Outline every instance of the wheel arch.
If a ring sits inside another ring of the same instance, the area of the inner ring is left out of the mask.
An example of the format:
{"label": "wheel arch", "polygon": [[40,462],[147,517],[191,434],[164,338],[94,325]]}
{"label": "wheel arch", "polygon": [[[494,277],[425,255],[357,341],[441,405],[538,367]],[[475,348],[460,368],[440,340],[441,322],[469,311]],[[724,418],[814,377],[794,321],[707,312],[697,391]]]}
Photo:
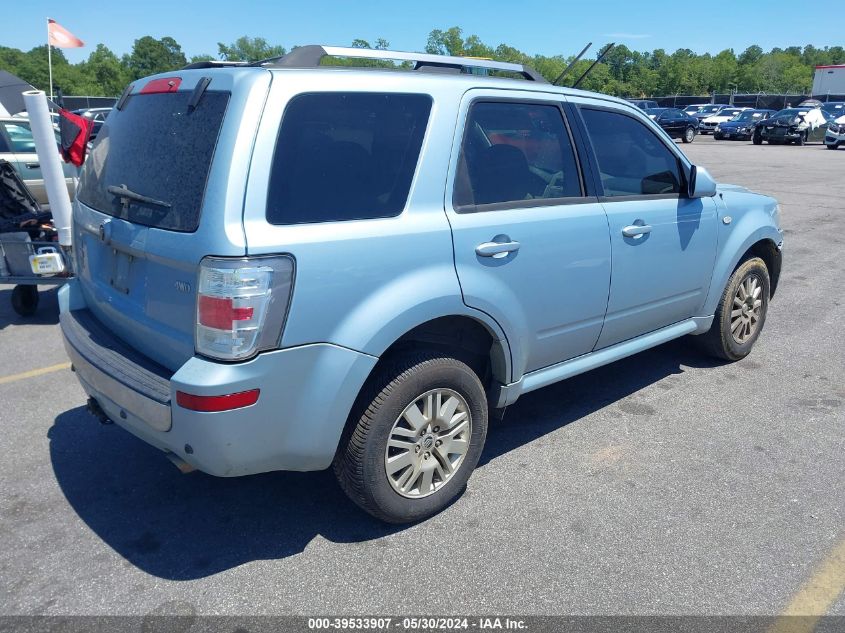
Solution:
{"label": "wheel arch", "polygon": [[390,344],[381,356],[385,358],[408,349],[426,348],[439,350],[465,361],[476,371],[488,391],[493,382],[504,384],[510,381],[511,362],[509,346],[503,336],[483,320],[466,314],[454,314],[431,319],[418,325],[405,332]]}
{"label": "wheel arch", "polygon": [[377,375],[382,367],[398,354],[423,349],[441,350],[445,354],[466,362],[478,375],[487,394],[489,407],[494,407],[499,395],[499,387],[510,382],[512,364],[510,348],[503,332],[496,322],[484,313],[470,314],[470,307],[465,310],[429,319],[410,327],[393,338],[378,355],[379,359],[360,386],[349,416],[338,439],[337,452],[342,448],[357,423],[354,415],[367,405],[364,401],[373,376]]}
{"label": "wheel arch", "polygon": [[746,260],[752,257],[758,257],[764,261],[769,272],[770,278],[770,298],[774,297],[777,287],[781,271],[782,261],[782,253],[773,240],[767,238],[756,242],[749,247],[739,259],[733,270]]}
{"label": "wheel arch", "polygon": [[758,256],[765,262],[770,274],[770,296],[774,296],[780,276],[782,264],[782,254],[778,245],[783,237],[774,227],[768,226],[759,228],[743,240],[730,240],[717,259],[710,289],[703,311],[703,315],[712,315],[715,311],[720,298],[730,277],[741,263],[752,256]]}

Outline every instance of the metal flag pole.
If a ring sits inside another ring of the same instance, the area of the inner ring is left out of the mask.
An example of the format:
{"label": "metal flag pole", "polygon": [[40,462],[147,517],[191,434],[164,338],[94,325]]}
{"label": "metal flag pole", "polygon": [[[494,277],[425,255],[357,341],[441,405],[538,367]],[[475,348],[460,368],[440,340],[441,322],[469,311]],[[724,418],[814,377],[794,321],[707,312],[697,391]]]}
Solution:
{"label": "metal flag pole", "polygon": [[47,46],[48,58],[49,80],[49,89],[50,101],[53,101],[54,96],[53,93],[52,67],[51,56],[50,31],[49,24],[50,26],[50,19],[48,16],[47,21]]}

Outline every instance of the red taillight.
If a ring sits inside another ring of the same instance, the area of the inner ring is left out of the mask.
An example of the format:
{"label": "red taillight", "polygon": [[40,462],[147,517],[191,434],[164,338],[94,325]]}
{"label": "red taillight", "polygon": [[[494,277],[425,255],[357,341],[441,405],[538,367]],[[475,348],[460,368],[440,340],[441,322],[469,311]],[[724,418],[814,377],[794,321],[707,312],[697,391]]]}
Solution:
{"label": "red taillight", "polygon": [[141,89],[140,94],[149,94],[173,92],[177,91],[181,82],[181,78],[177,77],[167,77],[165,78],[155,79],[150,81]]}
{"label": "red taillight", "polygon": [[293,278],[293,260],[288,256],[247,258],[226,258],[206,257],[201,262],[197,287],[195,348],[198,353],[220,360],[241,360],[252,357],[259,351],[278,348],[280,342],[281,330],[286,314],[285,305],[289,302]]}
{"label": "red taillight", "polygon": [[198,313],[199,323],[204,326],[222,330],[231,330],[233,322],[250,320],[254,313],[254,308],[250,306],[242,307],[234,307],[234,299],[226,297],[218,297],[201,294],[198,298]]}
{"label": "red taillight", "polygon": [[251,390],[232,394],[211,396],[204,396],[189,394],[178,390],[176,396],[177,403],[180,407],[195,411],[206,412],[215,412],[226,411],[249,406],[255,404],[259,398],[260,390],[258,389]]}

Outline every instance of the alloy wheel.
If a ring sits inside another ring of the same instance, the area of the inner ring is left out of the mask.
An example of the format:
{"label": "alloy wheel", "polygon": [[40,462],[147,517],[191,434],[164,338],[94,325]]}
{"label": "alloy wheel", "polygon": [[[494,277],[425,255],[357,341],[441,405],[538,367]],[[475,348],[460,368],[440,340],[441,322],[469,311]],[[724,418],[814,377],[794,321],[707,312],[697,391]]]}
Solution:
{"label": "alloy wheel", "polygon": [[385,455],[385,469],[389,483],[395,492],[407,498],[423,498],[439,490],[450,480],[462,465],[469,447],[472,430],[472,422],[469,405],[462,395],[450,389],[440,388],[425,392],[409,404],[395,421],[389,435]]}
{"label": "alloy wheel", "polygon": [[751,274],[745,277],[739,285],[735,294],[731,314],[731,333],[734,340],[741,345],[747,342],[756,332],[759,326],[763,308],[762,285],[756,275]]}

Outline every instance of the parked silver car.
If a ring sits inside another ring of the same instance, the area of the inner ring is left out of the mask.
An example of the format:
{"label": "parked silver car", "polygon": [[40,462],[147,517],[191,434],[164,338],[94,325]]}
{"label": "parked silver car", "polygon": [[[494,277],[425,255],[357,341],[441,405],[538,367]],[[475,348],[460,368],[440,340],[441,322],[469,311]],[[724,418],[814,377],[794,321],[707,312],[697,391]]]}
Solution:
{"label": "parked silver car", "polygon": [[[28,119],[21,117],[6,117],[0,119],[0,158],[4,159],[13,165],[24,182],[40,205],[47,207],[49,204],[32,133]],[[76,169],[72,164],[63,163],[63,169],[69,194],[73,196],[75,184]],[[58,130],[56,130],[56,141],[60,142]]]}

